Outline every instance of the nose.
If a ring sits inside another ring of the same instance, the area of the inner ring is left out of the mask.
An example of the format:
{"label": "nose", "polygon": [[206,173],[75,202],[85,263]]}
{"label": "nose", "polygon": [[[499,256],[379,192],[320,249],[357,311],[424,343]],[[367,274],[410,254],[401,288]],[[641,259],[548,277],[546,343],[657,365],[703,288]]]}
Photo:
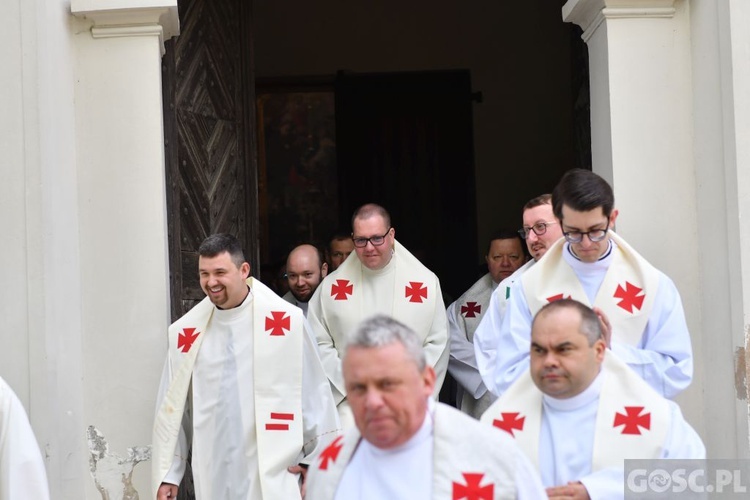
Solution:
{"label": "nose", "polygon": [[558,361],[556,356],[554,352],[550,351],[548,351],[544,358],[544,367],[546,368],[551,367],[555,367],[558,365]]}
{"label": "nose", "polygon": [[501,266],[504,267],[510,267],[511,264],[509,256],[502,256],[501,259]]}
{"label": "nose", "polygon": [[535,232],[533,230],[529,230],[526,239],[529,244],[533,244],[535,242],[539,239]]}
{"label": "nose", "polygon": [[365,398],[365,404],[367,410],[373,410],[378,408],[383,405],[382,397],[379,390],[372,389],[367,391]]}

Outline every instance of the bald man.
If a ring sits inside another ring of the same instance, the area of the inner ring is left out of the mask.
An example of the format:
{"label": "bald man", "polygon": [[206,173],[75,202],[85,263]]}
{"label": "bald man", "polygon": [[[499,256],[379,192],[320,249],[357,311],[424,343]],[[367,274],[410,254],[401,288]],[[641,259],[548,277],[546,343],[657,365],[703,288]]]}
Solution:
{"label": "bald man", "polygon": [[307,317],[308,302],[328,271],[328,265],[323,260],[321,253],[315,246],[308,244],[296,246],[289,254],[286,265],[286,276],[290,290],[283,296],[284,300],[301,308]]}

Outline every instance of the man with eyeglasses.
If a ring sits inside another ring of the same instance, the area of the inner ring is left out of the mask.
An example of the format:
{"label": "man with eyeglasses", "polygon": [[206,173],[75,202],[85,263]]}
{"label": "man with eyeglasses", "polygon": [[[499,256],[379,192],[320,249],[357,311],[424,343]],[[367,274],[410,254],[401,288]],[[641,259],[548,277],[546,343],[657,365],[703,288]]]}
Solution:
{"label": "man with eyeglasses", "polygon": [[315,246],[308,244],[296,246],[289,254],[286,265],[286,275],[289,287],[289,291],[281,298],[301,309],[306,317],[307,315],[308,303],[316,289],[327,274],[328,266],[323,260],[321,253]]}
{"label": "man with eyeglasses", "polygon": [[507,311],[499,331],[496,362],[487,376],[492,380],[493,389],[499,396],[523,373],[529,370],[529,343],[532,317],[547,303],[564,298],[571,298],[597,310],[604,321],[609,320],[606,345],[661,395],[671,399],[691,383],[693,367],[691,343],[679,294],[673,282],[649,263],[613,231],[618,213],[614,208],[614,195],[608,182],[588,170],[572,169],[563,176],[552,194],[553,209],[565,237],[547,251],[543,259],[512,285]]}
{"label": "man with eyeglasses", "polygon": [[391,225],[390,214],[382,207],[375,204],[366,204],[356,210],[352,218],[352,239],[356,254],[347,259],[336,271],[325,278],[310,301],[307,318],[317,338],[321,359],[328,376],[344,429],[352,427],[354,422],[346,397],[341,363],[344,339],[365,318],[378,313],[393,317],[416,331],[422,340],[427,361],[435,369],[437,376],[435,396],[439,393],[448,365],[448,338],[445,308],[438,278],[407,250],[395,240],[395,230]]}
{"label": "man with eyeglasses", "polygon": [[487,264],[488,272],[472,285],[469,289],[447,308],[450,342],[450,357],[448,370],[459,385],[456,399],[460,410],[478,419],[494,400],[493,395],[486,390],[477,367],[473,341],[475,331],[481,320],[486,314],[491,295],[501,281],[509,277],[526,262],[526,256],[523,251],[523,242],[516,231],[504,229],[497,231],[491,236],[485,258]]}
{"label": "man with eyeglasses", "polygon": [[[513,283],[537,262],[563,236],[560,226],[554,215],[551,202],[552,194],[543,194],[530,200],[524,205],[522,215],[523,227],[517,232],[525,241],[532,258],[509,277],[502,280],[492,293],[485,314],[481,317],[474,333],[472,349],[477,369],[477,376],[474,391],[474,395],[491,401],[495,399],[494,395],[497,391],[492,374],[496,364],[500,330]],[[452,343],[451,354],[460,349],[456,344]]]}

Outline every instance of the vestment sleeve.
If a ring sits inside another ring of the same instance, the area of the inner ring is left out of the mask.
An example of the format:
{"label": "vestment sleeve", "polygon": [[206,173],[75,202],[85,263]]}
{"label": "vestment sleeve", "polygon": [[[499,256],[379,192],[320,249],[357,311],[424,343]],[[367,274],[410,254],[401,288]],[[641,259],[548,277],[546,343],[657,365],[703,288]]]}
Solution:
{"label": "vestment sleeve", "polygon": [[499,302],[499,295],[507,288],[501,283],[491,294],[490,301],[486,313],[475,330],[473,340],[473,348],[476,367],[483,381],[482,387],[486,390],[496,393],[493,375],[493,371],[496,365],[498,352],[498,346],[500,342],[500,330],[502,323],[503,316]]}
{"label": "vestment sleeve", "polygon": [[323,367],[324,372],[330,383],[335,403],[337,405],[345,398],[346,392],[343,377],[341,360],[331,335],[329,329],[322,306],[321,294],[323,287],[328,284],[325,280],[318,288],[313,295],[308,304],[307,321],[314,337],[317,342],[319,357]]}
{"label": "vestment sleeve", "polygon": [[[502,321],[497,339],[497,351],[495,365],[488,368],[488,375],[483,377],[489,390],[498,396],[502,395],[518,377],[529,369],[530,334],[532,317],[521,286],[522,278],[513,283],[508,301],[506,313]],[[477,346],[475,350],[481,347]]]}
{"label": "vestment sleeve", "polygon": [[434,367],[437,376],[434,395],[437,399],[448,367],[449,353],[447,316],[439,282],[435,277],[435,285],[436,293],[435,308],[430,329],[424,340],[423,347],[427,363]]}
{"label": "vestment sleeve", "polygon": [[669,430],[661,458],[670,459],[706,459],[706,449],[701,439],[697,433],[684,418],[677,402],[669,401],[672,415],[671,420],[672,424]]}
{"label": "vestment sleeve", "polygon": [[615,342],[612,343],[612,351],[626,363],[659,393],[668,398],[672,398],[687,387],[692,380],[693,366],[692,347],[680,296],[674,284],[667,276],[662,274],[651,314],[638,347]]}
{"label": "vestment sleeve", "polygon": [[517,489],[517,500],[529,500],[546,499],[547,497],[545,489],[542,484],[539,474],[525,454],[518,448],[516,455],[516,472],[515,481]]}
{"label": "vestment sleeve", "polygon": [[0,378],[0,499],[4,500],[25,499],[34,499],[49,500],[48,482],[41,453],[23,405],[12,390],[4,381]]}
{"label": "vestment sleeve", "polygon": [[448,324],[450,339],[450,356],[448,370],[457,382],[476,399],[484,395],[487,389],[483,383],[477,367],[477,360],[475,355],[474,344],[468,340],[465,321],[459,312],[460,304],[454,301],[447,309]]}
{"label": "vestment sleeve", "polygon": [[340,434],[340,425],[330,385],[318,355],[318,350],[312,339],[312,333],[308,331],[308,325],[305,321],[305,332],[303,345],[302,390],[303,435],[304,442],[301,463],[309,464],[311,457],[322,450],[336,437]]}
{"label": "vestment sleeve", "polygon": [[[186,468],[187,459],[189,452],[189,445],[187,435],[191,433],[192,425],[192,420],[190,404],[186,401],[186,406],[182,421],[171,468],[161,482],[164,483],[179,485],[184,475]],[[167,393],[172,377],[171,364],[168,356],[164,366],[157,398],[156,414],[159,415],[159,409]]]}

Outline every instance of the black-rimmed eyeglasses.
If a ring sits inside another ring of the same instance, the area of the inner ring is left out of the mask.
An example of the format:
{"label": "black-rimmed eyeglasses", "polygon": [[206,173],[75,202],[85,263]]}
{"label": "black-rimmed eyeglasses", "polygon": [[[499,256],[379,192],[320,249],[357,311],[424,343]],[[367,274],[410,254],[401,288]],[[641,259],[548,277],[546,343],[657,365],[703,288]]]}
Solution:
{"label": "black-rimmed eyeglasses", "polygon": [[368,242],[372,243],[373,246],[381,246],[385,241],[386,236],[389,234],[391,228],[388,229],[383,235],[379,235],[373,236],[369,238],[359,237],[352,237],[352,240],[355,247],[361,248],[366,247]]}
{"label": "black-rimmed eyeglasses", "polygon": [[578,243],[582,242],[584,236],[587,236],[590,241],[594,243],[602,241],[606,238],[609,227],[609,220],[605,229],[596,229],[585,232],[575,231],[563,232],[566,241],[570,243]]}
{"label": "black-rimmed eyeglasses", "polygon": [[526,239],[531,231],[532,231],[538,236],[545,234],[547,230],[547,226],[557,224],[557,220],[552,222],[540,222],[533,225],[529,227],[525,226],[518,230],[519,235],[524,239]]}

